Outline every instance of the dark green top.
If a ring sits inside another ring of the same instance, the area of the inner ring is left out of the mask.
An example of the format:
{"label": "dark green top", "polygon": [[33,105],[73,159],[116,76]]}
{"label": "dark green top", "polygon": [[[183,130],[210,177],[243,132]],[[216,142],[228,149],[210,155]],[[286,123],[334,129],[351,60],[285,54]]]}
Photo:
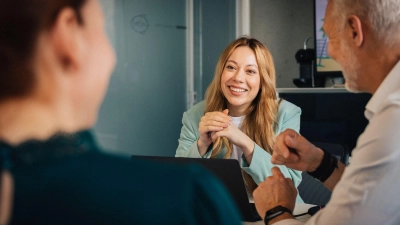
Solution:
{"label": "dark green top", "polygon": [[13,210],[11,224],[185,224],[241,224],[239,213],[230,197],[217,179],[206,170],[196,165],[188,165],[184,166],[163,164],[141,160],[134,160],[102,153],[97,146],[92,135],[88,130],[74,134],[59,134],[46,141],[28,141],[17,146],[12,146],[0,141],[1,165],[2,169],[9,169],[13,175],[15,184]]}

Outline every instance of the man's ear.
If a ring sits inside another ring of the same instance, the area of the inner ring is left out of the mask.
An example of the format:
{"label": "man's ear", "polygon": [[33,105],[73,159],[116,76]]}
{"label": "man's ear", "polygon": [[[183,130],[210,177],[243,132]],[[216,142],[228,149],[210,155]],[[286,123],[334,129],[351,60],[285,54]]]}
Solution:
{"label": "man's ear", "polygon": [[359,47],[363,44],[364,40],[363,26],[362,25],[361,21],[358,17],[354,15],[350,15],[347,19],[347,24],[349,27],[351,34],[351,39],[356,46]]}
{"label": "man's ear", "polygon": [[51,33],[51,41],[54,47],[55,54],[58,61],[64,69],[69,70],[75,70],[81,66],[83,57],[84,49],[82,31],[82,27],[83,25],[79,23],[77,16],[75,12],[72,8],[63,8],[59,14],[55,22],[50,31]]}

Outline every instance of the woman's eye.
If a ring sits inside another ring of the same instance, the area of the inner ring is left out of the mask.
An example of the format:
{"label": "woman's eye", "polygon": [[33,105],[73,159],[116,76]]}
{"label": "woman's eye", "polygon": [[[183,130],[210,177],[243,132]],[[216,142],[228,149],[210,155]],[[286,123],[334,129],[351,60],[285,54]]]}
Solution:
{"label": "woman's eye", "polygon": [[233,66],[229,65],[225,68],[230,69],[235,69]]}
{"label": "woman's eye", "polygon": [[252,74],[256,74],[256,71],[254,70],[248,70],[248,73]]}

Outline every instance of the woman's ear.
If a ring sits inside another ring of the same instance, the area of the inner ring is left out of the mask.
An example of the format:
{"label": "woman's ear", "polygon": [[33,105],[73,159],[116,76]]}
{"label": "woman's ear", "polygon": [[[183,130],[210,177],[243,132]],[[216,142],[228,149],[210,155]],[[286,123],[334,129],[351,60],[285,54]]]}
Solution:
{"label": "woman's ear", "polygon": [[82,28],[83,24],[79,23],[76,12],[71,8],[67,7],[62,9],[50,31],[50,39],[53,45],[55,54],[60,65],[66,70],[77,70],[83,62],[84,55],[84,46]]}

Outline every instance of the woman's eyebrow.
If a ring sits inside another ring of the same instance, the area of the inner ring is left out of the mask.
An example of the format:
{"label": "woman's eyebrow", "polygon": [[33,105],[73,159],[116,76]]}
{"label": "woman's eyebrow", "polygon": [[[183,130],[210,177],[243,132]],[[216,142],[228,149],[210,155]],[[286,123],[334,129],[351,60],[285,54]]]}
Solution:
{"label": "woman's eyebrow", "polygon": [[227,60],[227,62],[231,62],[235,64],[235,65],[239,64],[235,61],[233,60]]}
{"label": "woman's eyebrow", "polygon": [[[232,60],[227,60],[227,62],[231,62],[235,64],[235,65],[239,65],[238,64],[236,61]],[[249,66],[253,66],[257,68],[258,68],[257,64],[247,64],[246,67]]]}
{"label": "woman's eyebrow", "polygon": [[245,66],[253,66],[257,68],[259,67],[255,64],[248,64]]}

